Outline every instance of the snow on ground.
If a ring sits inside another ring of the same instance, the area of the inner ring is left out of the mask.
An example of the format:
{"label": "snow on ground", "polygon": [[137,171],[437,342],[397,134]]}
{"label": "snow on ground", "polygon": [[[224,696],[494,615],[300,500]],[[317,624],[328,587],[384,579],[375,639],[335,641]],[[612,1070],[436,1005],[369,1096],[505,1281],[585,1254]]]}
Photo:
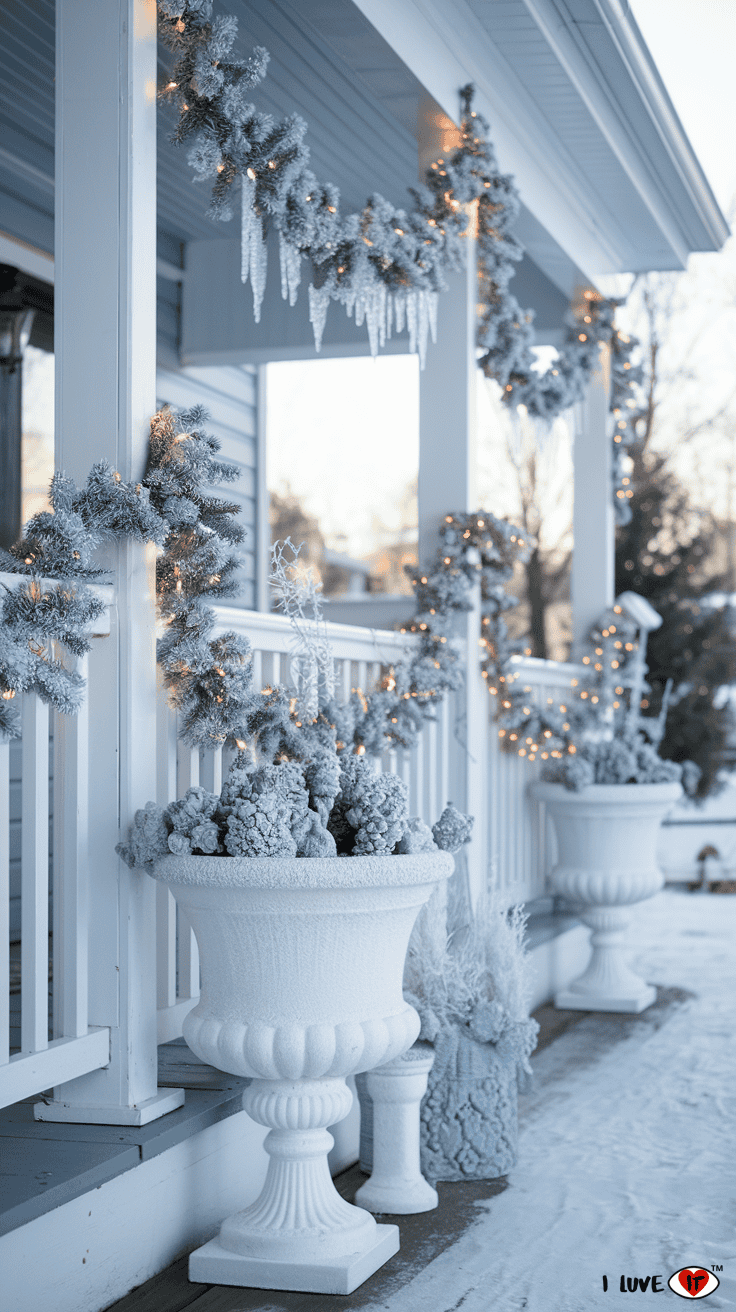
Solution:
{"label": "snow on ground", "polygon": [[[536,1058],[536,1089],[522,1099],[519,1159],[504,1193],[480,1205],[482,1214],[461,1239],[388,1300],[370,1304],[363,1312],[594,1312],[628,1305],[629,1293],[620,1293],[620,1276],[661,1276],[662,1299],[672,1306],[667,1280],[679,1267],[723,1265],[720,1288],[706,1298],[708,1309],[736,1308],[736,1048],[734,1044],[734,1004],[736,1000],[736,896],[690,894],[669,889],[632,911],[633,966],[652,983],[688,990],[697,996],[674,1008],[661,1028],[632,1024],[630,1035],[612,1046],[596,1043],[601,1021],[591,1015],[567,1032]],[[651,1285],[634,1296],[645,1307],[653,1300]]]}

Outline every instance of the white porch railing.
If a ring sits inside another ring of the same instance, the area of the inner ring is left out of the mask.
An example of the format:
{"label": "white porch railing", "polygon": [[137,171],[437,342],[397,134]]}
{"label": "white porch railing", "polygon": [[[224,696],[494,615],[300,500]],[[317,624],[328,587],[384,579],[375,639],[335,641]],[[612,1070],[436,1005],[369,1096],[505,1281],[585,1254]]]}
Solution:
{"label": "white porch railing", "polygon": [[[20,977],[12,976],[9,938],[11,782],[9,742],[0,743],[0,1107],[104,1066],[109,1058],[109,1030],[105,1027],[88,1026],[88,873],[87,828],[89,719],[86,702],[77,717],[54,716],[55,783],[52,798],[49,793],[50,757],[50,710],[34,694],[21,697],[22,751],[20,814],[21,850],[21,932]],[[108,612],[93,624],[93,637],[110,633]],[[54,825],[54,867],[51,879],[49,868],[50,814]],[[76,667],[85,679],[88,673],[88,658],[80,658]],[[19,584],[18,576],[3,574],[0,578],[7,587]],[[110,587],[98,587],[96,591],[109,604],[113,595]],[[52,977],[52,1022],[49,1026],[49,971]],[[49,889],[53,889],[53,927],[49,925]],[[64,743],[69,747],[65,770],[59,769]],[[49,931],[52,927],[53,961],[49,961]],[[19,1016],[10,1006],[19,997]]]}
{"label": "white porch railing", "polygon": [[[539,767],[501,749],[488,697],[488,775],[485,813],[476,817],[476,826],[485,828],[484,850],[490,854],[490,879],[508,905],[531,900],[545,893],[551,838],[544,813],[528,796],[527,784],[538,775]],[[453,754],[463,750],[456,737],[454,698],[446,698],[412,750],[387,751],[380,766],[401,776],[409,787],[410,811],[432,825],[452,795],[451,763]],[[180,1036],[183,1018],[197,1000],[199,990],[197,944],[168,890],[159,884],[157,908],[158,960],[158,1042]],[[338,698],[345,701],[355,687],[370,693],[390,665],[399,661],[413,640],[404,635],[329,623],[327,627],[336,664]],[[198,782],[217,792],[229,764],[227,753],[190,750],[177,743],[175,718],[160,695],[158,715],[158,760],[159,802],[182,796],[187,788]],[[290,661],[291,629],[285,617],[218,607],[218,630],[231,629],[248,638],[253,648],[254,686],[291,684]],[[559,703],[580,671],[574,666],[536,660],[523,660],[518,663],[519,681],[534,701],[554,699]]]}
{"label": "white porch railing", "polygon": [[[97,986],[90,965],[90,889],[88,812],[91,789],[88,761],[90,726],[86,705],[77,717],[54,716],[54,786],[49,806],[49,712],[35,696],[26,696],[22,708],[21,871],[22,935],[19,1032],[11,1047],[10,1006],[0,1008],[0,1106],[66,1083],[109,1063],[109,1028],[88,1025],[88,1008]],[[487,745],[482,814],[476,814],[476,828],[488,857],[490,878],[508,905],[542,896],[549,864],[549,841],[544,814],[528,799],[527,785],[539,768],[500,749],[490,701],[486,693]],[[411,811],[433,824],[455,791],[458,763],[466,753],[456,730],[457,705],[448,697],[411,751],[387,751],[380,764],[407,782]],[[196,943],[167,889],[157,884],[157,1026],[159,1043],[180,1036],[184,1017],[200,992]],[[371,692],[389,664],[399,660],[412,640],[399,634],[330,623],[328,630],[336,661],[338,696],[345,700],[354,687]],[[227,753],[191,751],[177,742],[175,719],[161,691],[158,702],[156,743],[158,800],[164,804],[198,782],[217,792],[229,763]],[[217,624],[246,635],[253,646],[255,685],[290,683],[290,625],[283,617],[220,607]],[[8,743],[0,744],[0,998],[9,997],[10,959],[8,947],[10,778]],[[562,700],[578,670],[574,666],[525,659],[519,663],[520,682],[531,698]],[[49,926],[49,813],[54,814],[53,925]],[[49,928],[53,928],[52,1024],[49,1032]],[[94,700],[97,662],[85,660],[81,672],[89,675]],[[96,889],[97,914],[101,907],[101,890]]]}

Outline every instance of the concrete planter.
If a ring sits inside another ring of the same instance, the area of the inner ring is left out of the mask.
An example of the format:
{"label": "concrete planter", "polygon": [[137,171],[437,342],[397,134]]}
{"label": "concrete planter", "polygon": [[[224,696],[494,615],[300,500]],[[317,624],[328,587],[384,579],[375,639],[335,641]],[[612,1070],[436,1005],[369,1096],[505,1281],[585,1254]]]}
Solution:
{"label": "concrete planter", "polygon": [[430,1181],[454,1181],[497,1178],[506,1174],[516,1163],[518,1136],[518,1058],[515,1051],[507,1051],[504,1043],[479,1042],[459,1026],[440,1033],[435,1044],[436,1053],[434,1066],[429,1075],[427,1094],[421,1109],[421,1164],[423,1172]]}
{"label": "concrete planter", "polygon": [[335,1192],[326,1159],[333,1142],[326,1128],[346,1116],[352,1101],[344,1077],[391,1061],[409,1048],[419,1032],[419,1018],[401,996],[404,960],[414,919],[437,882],[453,873],[453,859],[445,852],[416,855],[302,859],[284,858],[167,857],[157,864],[154,875],[169,886],[198,939],[203,987],[199,1003],[186,1017],[183,1036],[199,1058],[228,1072],[254,1078],[243,1099],[248,1115],[271,1130],[264,1144],[271,1158],[263,1191],[254,1204],[223,1222],[219,1236],[190,1256],[190,1278],[204,1283],[349,1294],[399,1249],[397,1227],[377,1225],[371,1213],[348,1204]]}
{"label": "concrete planter", "polygon": [[682,794],[680,783],[604,785],[590,785],[576,794],[559,784],[535,783],[531,787],[532,795],[545,805],[553,821],[558,845],[558,860],[550,875],[553,889],[580,906],[580,919],[591,928],[592,958],[585,972],[566,990],[554,998],[559,1008],[640,1013],[655,1000],[656,990],[632,972],[626,962],[624,934],[629,922],[628,907],[655,894],[665,882],[656,860],[656,845],[660,822]]}

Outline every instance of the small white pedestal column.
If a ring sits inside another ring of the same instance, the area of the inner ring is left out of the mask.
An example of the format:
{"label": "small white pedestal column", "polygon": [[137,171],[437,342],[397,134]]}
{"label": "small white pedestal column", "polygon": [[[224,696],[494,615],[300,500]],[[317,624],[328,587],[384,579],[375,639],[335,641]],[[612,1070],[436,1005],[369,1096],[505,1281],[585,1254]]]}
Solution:
{"label": "small white pedestal column", "polygon": [[437,1192],[422,1176],[420,1166],[420,1105],[427,1088],[428,1075],[434,1061],[434,1052],[430,1045],[418,1043],[400,1057],[370,1072],[367,1077],[367,1087],[373,1103],[373,1169],[370,1179],[356,1192],[354,1204],[371,1212],[392,1215],[414,1214],[435,1209],[439,1202]]}

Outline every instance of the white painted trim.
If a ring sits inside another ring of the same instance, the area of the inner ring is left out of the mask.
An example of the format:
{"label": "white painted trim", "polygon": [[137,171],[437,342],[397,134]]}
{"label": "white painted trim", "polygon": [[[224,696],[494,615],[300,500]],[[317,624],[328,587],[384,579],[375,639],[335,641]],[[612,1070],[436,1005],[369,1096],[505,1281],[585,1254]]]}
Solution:
{"label": "white painted trim", "polygon": [[110,1032],[108,1027],[91,1027],[84,1036],[62,1038],[51,1041],[43,1051],[27,1054],[16,1054],[2,1069],[0,1105],[7,1106],[29,1097],[56,1083],[60,1084],[107,1065],[110,1058],[109,1048]]}
{"label": "white painted trim", "polygon": [[267,480],[267,395],[268,383],[267,364],[261,364],[257,369],[256,390],[256,422],[257,426],[256,469],[255,592],[256,609],[267,613],[270,609],[269,586],[270,532],[270,501]]}
{"label": "white painted trim", "polygon": [[[396,659],[413,640],[410,636],[391,631],[365,628],[339,623],[327,623],[326,628],[335,658],[355,661]],[[249,638],[254,646],[262,650],[290,654],[292,649],[292,632],[289,620],[285,616],[266,612],[256,612],[221,606],[214,606],[217,623],[215,629],[216,634],[231,630]]]}
{"label": "white painted trim", "polygon": [[157,256],[156,265],[156,270],[157,276],[169,281],[180,283],[184,282],[186,275],[186,271]]}
{"label": "white painted trim", "polygon": [[614,599],[615,549],[611,443],[613,420],[609,410],[610,378],[610,347],[601,350],[598,367],[588,383],[584,400],[574,408],[575,419],[573,453],[574,478],[573,545],[571,576],[573,655],[579,656],[591,626]]}
{"label": "white painted trim", "polygon": [[531,981],[530,1011],[551,1001],[555,994],[569,985],[585,969],[590,957],[590,930],[580,923],[529,950]]}
{"label": "white painted trim", "polygon": [[512,668],[520,673],[517,684],[536,686],[554,686],[562,689],[569,687],[572,679],[579,679],[587,673],[584,666],[568,662],[558,662],[531,657],[511,657]]}
{"label": "white painted trim", "polygon": [[[3,1304],[15,1312],[99,1312],[162,1270],[182,1254],[212,1237],[227,1214],[254,1201],[263,1185],[268,1159],[261,1145],[267,1131],[240,1111],[84,1194],[0,1237],[0,1268],[3,1273]],[[233,1307],[239,1302],[233,1290]]]}
{"label": "white painted trim", "polygon": [[[116,0],[112,6],[91,6],[84,0],[60,0],[56,12],[56,424],[57,464],[80,482],[94,461],[106,457],[125,479],[140,479],[146,462],[150,415],[155,411],[156,327],[156,10],[150,0]],[[90,913],[89,974],[90,1022],[111,1027],[110,1064],[56,1090],[59,1101],[81,1109],[109,1106],[108,1123],[127,1123],[129,1110],[156,1097],[155,884],[144,873],[128,870],[113,851],[137,810],[156,792],[156,764],[150,738],[156,727],[154,546],[125,541],[107,549],[105,563],[118,574],[111,642],[97,645],[90,655],[89,704],[90,723],[89,766],[92,802],[89,809]],[[92,63],[108,69],[105,79],[89,79]],[[95,187],[89,190],[88,160],[95,160]]]}
{"label": "white painted trim", "polygon": [[475,83],[477,109],[490,120],[501,169],[513,172],[526,206],[589,279],[606,268],[619,269],[626,244],[621,233],[610,226],[611,216],[600,212],[592,200],[589,181],[532,104],[527,91],[468,4],[458,0],[449,6],[441,0],[355,0],[356,4],[451,119],[459,120],[458,89],[469,82]]}
{"label": "white painted trim", "polygon": [[[278,361],[291,361],[370,357],[370,345],[367,335],[364,342],[348,343],[323,342],[320,352],[315,351],[313,341],[306,341],[300,346],[269,346],[262,348],[244,346],[231,349],[209,349],[205,346],[193,348],[189,346],[182,353],[182,366],[215,366],[251,364],[259,366]],[[388,339],[381,348],[381,354],[410,354],[408,337],[401,336]]]}
{"label": "white painted trim", "polygon": [[[632,121],[632,110],[641,110],[634,93],[626,105],[621,104],[614,90],[605,80],[607,67],[594,60],[592,51],[580,34],[586,25],[569,21],[566,5],[558,0],[525,0],[547,43],[587,107],[606,141],[638,192],[683,268],[692,249],[693,234],[687,232],[682,217],[645,149]],[[675,161],[680,179],[716,250],[726,239],[728,231],[706,179],[678,122],[660,79],[653,64],[646,65],[641,47],[636,48],[627,15],[620,9],[614,17],[614,7],[603,0],[594,0],[594,9],[608,11],[604,20],[600,12],[590,18],[609,29],[612,49],[626,47],[628,68],[637,91],[647,97],[646,109],[658,108],[657,125],[659,137],[665,135],[664,150]],[[647,74],[645,88],[639,79]]]}
{"label": "white painted trim", "polygon": [[32,276],[51,283],[54,281],[54,260],[52,255],[5,233],[0,232],[0,262],[6,263]]}
{"label": "white painted trim", "polygon": [[[459,88],[467,82],[475,83],[477,108],[491,121],[501,167],[515,174],[525,205],[592,282],[600,272],[629,269],[630,238],[619,225],[614,207],[604,207],[591,191],[590,182],[574,156],[574,148],[565,146],[466,0],[354,0],[358,7],[452,120],[457,121]],[[634,25],[627,25],[620,0],[581,0],[573,17],[561,0],[525,0],[543,36],[590,113],[641,196],[671,253],[669,267],[679,267],[689,249],[718,249],[728,233],[703,174],[672,111],[664,114],[665,91]],[[581,37],[577,44],[570,34],[584,32],[588,24],[607,39],[604,57],[598,61]],[[636,129],[654,122],[656,143],[643,162]],[[665,193],[658,186],[655,175],[673,166],[678,178]],[[626,81],[626,98],[614,95],[614,74]],[[577,47],[576,58],[570,57],[570,46]],[[667,259],[661,258],[657,267],[666,267]]]}
{"label": "white painted trim", "polygon": [[[167,1043],[177,1038],[181,1037],[183,1022],[186,1016],[198,1002],[198,996],[193,996],[180,1001],[170,1006],[157,1009],[157,1040],[159,1044]],[[168,894],[169,890],[164,887],[164,892]]]}
{"label": "white painted trim", "polygon": [[150,1097],[129,1105],[115,1108],[114,1121],[111,1117],[109,1103],[80,1105],[75,1098],[68,1102],[64,1101],[63,1085],[60,1089],[55,1087],[53,1100],[34,1104],[34,1118],[38,1121],[69,1124],[119,1125],[123,1126],[142,1127],[184,1105],[185,1093],[183,1089],[165,1088],[159,1089]]}

